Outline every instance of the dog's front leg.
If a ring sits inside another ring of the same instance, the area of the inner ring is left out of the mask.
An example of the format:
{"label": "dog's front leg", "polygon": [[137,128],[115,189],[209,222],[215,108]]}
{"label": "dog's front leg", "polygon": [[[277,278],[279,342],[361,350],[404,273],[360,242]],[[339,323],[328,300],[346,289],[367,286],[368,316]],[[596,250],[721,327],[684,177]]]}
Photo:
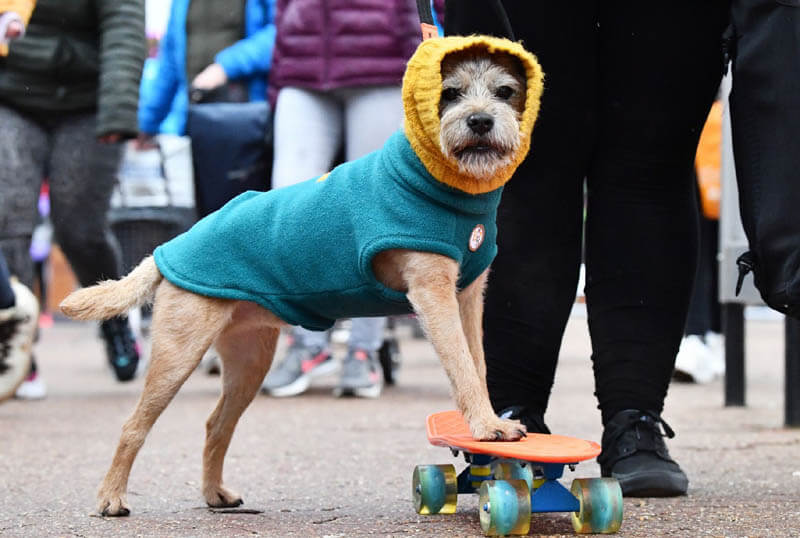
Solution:
{"label": "dog's front leg", "polygon": [[488,396],[488,390],[486,384],[486,368],[483,344],[483,333],[482,326],[484,294],[488,273],[488,269],[457,295],[461,320],[467,341],[482,387]]}
{"label": "dog's front leg", "polygon": [[500,419],[493,412],[483,380],[479,376],[462,324],[456,290],[458,267],[457,262],[438,255],[434,264],[426,264],[427,270],[418,267],[407,274],[408,298],[421,320],[449,378],[456,403],[469,425],[473,437],[480,440],[517,440],[525,434],[525,427],[518,422]]}

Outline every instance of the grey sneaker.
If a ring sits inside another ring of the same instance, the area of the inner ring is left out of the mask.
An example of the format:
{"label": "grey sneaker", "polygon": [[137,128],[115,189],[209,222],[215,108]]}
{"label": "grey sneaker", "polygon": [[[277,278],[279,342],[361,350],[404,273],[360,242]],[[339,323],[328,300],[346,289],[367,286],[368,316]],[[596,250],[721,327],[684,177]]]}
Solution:
{"label": "grey sneaker", "polygon": [[338,397],[346,395],[350,395],[367,398],[377,398],[381,393],[383,386],[383,376],[377,352],[369,352],[360,349],[350,350],[342,365],[342,373],[338,387],[334,391],[334,395]]}
{"label": "grey sneaker", "polygon": [[301,394],[307,390],[313,378],[335,372],[339,367],[328,350],[317,348],[307,348],[301,345],[292,343],[289,347],[283,360],[272,369],[266,377],[262,385],[262,390],[272,396],[277,397],[286,397]]}

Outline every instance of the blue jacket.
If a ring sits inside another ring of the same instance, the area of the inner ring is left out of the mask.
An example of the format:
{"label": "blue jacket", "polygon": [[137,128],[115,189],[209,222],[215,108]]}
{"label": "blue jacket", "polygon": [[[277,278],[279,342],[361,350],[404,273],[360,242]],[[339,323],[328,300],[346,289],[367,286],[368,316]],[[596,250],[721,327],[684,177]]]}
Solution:
{"label": "blue jacket", "polygon": [[402,132],[395,133],[381,150],[339,166],[328,174],[291,186],[266,192],[248,192],[238,196],[221,209],[199,221],[189,231],[158,247],[153,256],[162,275],[176,286],[206,296],[257,302],[290,324],[321,331],[330,327],[336,319],[406,313],[412,309],[405,294],[383,286],[372,273],[372,258],[383,250],[400,248],[438,253],[456,260],[460,266],[459,288],[463,289],[483,273],[497,253],[495,219],[502,188],[474,196],[440,183],[428,172]]}
{"label": "blue jacket", "polygon": [[[138,115],[140,131],[148,133],[167,132],[184,134],[188,107],[188,83],[186,79],[186,21],[190,0],[173,0],[167,29],[162,39],[156,69],[146,65],[142,80],[141,97]],[[218,53],[214,60],[224,68],[229,79],[249,80],[249,95],[251,101],[266,101],[267,75],[270,68],[275,38],[274,16],[275,0],[246,0],[245,11],[245,35],[243,39]],[[169,115],[174,118],[171,126],[159,129],[162,122]]]}

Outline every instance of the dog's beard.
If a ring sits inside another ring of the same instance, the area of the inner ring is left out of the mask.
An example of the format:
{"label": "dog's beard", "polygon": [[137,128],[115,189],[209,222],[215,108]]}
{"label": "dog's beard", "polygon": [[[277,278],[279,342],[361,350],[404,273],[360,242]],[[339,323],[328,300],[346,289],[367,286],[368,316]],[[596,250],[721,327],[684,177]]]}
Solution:
{"label": "dog's beard", "polygon": [[473,144],[465,146],[463,148],[455,150],[454,155],[459,165],[459,170],[466,174],[479,179],[489,179],[498,171],[511,163],[511,154],[513,151],[501,146],[496,146],[484,140],[479,139]]}
{"label": "dog's beard", "polygon": [[493,113],[494,126],[488,133],[479,136],[468,127],[464,118],[470,114],[459,114],[454,110],[452,114],[447,112],[442,116],[440,131],[440,145],[445,156],[455,159],[461,172],[477,179],[491,179],[496,172],[510,165],[520,144],[519,123],[514,110],[509,107],[503,106]]}

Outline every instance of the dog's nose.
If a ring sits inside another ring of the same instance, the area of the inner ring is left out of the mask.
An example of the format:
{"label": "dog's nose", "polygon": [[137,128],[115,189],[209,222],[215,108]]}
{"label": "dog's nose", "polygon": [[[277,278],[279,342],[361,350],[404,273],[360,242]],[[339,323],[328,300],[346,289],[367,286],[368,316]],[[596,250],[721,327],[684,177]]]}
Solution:
{"label": "dog's nose", "polygon": [[489,114],[481,113],[477,113],[469,116],[466,121],[469,128],[478,135],[483,135],[492,129],[494,122],[493,118]]}

